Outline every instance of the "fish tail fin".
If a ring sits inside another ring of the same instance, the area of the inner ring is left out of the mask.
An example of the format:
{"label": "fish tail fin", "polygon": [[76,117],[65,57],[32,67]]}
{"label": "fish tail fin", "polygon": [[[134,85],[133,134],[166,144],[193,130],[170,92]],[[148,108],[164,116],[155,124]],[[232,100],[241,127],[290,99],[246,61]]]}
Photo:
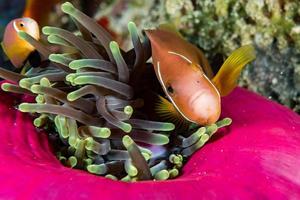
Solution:
{"label": "fish tail fin", "polygon": [[156,96],[158,96],[158,100],[156,103],[155,107],[155,111],[159,117],[163,120],[165,120],[173,123],[177,126],[175,127],[181,127],[187,125],[187,123],[188,123],[176,109],[173,105],[173,104],[163,97],[159,95]]}
{"label": "fish tail fin", "polygon": [[232,53],[225,61],[216,75],[212,80],[212,81],[216,87],[219,91],[221,96],[225,96],[229,94],[236,86],[237,85],[237,81],[242,70],[246,65],[247,64],[255,59],[255,50],[253,46],[251,45],[245,45],[234,51]]}

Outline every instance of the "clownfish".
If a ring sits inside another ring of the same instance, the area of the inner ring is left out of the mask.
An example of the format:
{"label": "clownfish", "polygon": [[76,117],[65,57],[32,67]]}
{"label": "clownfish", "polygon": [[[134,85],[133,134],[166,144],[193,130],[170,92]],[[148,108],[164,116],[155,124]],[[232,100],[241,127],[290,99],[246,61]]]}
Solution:
{"label": "clownfish", "polygon": [[39,40],[40,38],[40,34],[39,27],[36,21],[30,18],[20,18],[12,20],[6,27],[3,36],[2,47],[4,51],[4,52],[7,56],[11,62],[16,68],[20,68],[24,66],[24,65],[31,53],[35,51],[35,48],[30,44],[26,41],[19,37],[18,32],[23,31],[27,33],[33,37],[34,39]]}
{"label": "clownfish", "polygon": [[183,39],[180,33],[167,26],[162,26],[157,29],[145,31],[148,38],[149,38],[152,50],[152,57],[155,73],[169,101],[160,96],[160,101],[157,108],[157,113],[167,118],[178,118],[178,116],[190,122],[202,125],[208,125],[214,123],[219,119],[221,111],[221,96],[226,96],[236,87],[238,78],[243,67],[250,62],[255,59],[255,51],[253,45],[245,45],[234,51],[225,61],[215,76],[206,58],[200,49]]}

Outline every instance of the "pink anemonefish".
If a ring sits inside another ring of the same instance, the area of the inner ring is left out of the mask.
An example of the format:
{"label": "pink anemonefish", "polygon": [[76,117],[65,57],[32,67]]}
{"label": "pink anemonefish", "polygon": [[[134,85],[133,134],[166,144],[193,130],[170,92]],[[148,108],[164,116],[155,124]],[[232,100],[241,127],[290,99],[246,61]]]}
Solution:
{"label": "pink anemonefish", "polygon": [[33,46],[26,41],[19,37],[18,32],[23,31],[27,33],[37,40],[39,40],[40,36],[39,26],[38,25],[36,21],[30,18],[19,18],[13,20],[6,26],[4,34],[2,43],[2,47],[5,53],[12,63],[16,68],[20,68],[23,67],[28,58],[28,57],[35,49]]}
{"label": "pink anemonefish", "polygon": [[156,75],[166,95],[171,102],[160,96],[160,102],[157,108],[157,112],[162,116],[175,119],[179,116],[190,122],[202,125],[208,125],[214,123],[219,119],[221,111],[221,96],[226,96],[236,87],[237,81],[241,71],[245,65],[255,59],[255,51],[253,45],[246,45],[234,51],[225,61],[215,76],[207,60],[198,48],[184,40],[180,34],[166,25],[154,30],[147,30],[146,34],[150,41],[152,49],[152,58]]}

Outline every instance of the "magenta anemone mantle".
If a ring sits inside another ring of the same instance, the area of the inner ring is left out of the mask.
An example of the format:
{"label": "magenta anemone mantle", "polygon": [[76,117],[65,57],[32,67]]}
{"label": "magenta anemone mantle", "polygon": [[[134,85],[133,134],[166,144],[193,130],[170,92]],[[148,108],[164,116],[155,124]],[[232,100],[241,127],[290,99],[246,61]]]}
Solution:
{"label": "magenta anemone mantle", "polygon": [[2,92],[0,96],[0,115],[1,119],[0,130],[0,179],[1,183],[0,192],[0,199],[133,199],[277,199],[300,199],[300,117],[286,108],[238,87],[232,94],[223,99],[223,114],[232,118],[233,122],[229,129],[217,133],[207,145],[193,155],[183,169],[182,175],[177,179],[165,181],[146,181],[131,183],[116,181],[93,175],[86,172],[65,167],[58,161],[52,152],[45,133],[36,131],[28,114],[24,114],[16,110],[13,106],[20,97]]}

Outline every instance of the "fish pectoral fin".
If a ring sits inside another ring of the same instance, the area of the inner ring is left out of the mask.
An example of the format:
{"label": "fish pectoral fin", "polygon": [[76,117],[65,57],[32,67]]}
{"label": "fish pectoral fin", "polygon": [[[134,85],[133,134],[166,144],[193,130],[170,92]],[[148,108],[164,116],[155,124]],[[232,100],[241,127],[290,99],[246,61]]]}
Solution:
{"label": "fish pectoral fin", "polygon": [[234,51],[232,53],[225,61],[216,75],[212,80],[213,83],[219,91],[221,96],[225,96],[229,94],[236,86],[237,85],[237,81],[242,70],[246,65],[247,64],[255,59],[255,50],[253,46],[251,45],[245,45]]}
{"label": "fish pectoral fin", "polygon": [[159,95],[156,96],[158,96],[158,100],[156,103],[155,107],[155,111],[161,119],[174,123],[177,126],[182,126],[186,124],[187,122],[184,118],[177,110],[174,106],[173,104],[163,97]]}
{"label": "fish pectoral fin", "polygon": [[21,70],[20,74],[23,75],[25,75],[27,70],[28,70],[30,66],[28,65],[24,65]]}

